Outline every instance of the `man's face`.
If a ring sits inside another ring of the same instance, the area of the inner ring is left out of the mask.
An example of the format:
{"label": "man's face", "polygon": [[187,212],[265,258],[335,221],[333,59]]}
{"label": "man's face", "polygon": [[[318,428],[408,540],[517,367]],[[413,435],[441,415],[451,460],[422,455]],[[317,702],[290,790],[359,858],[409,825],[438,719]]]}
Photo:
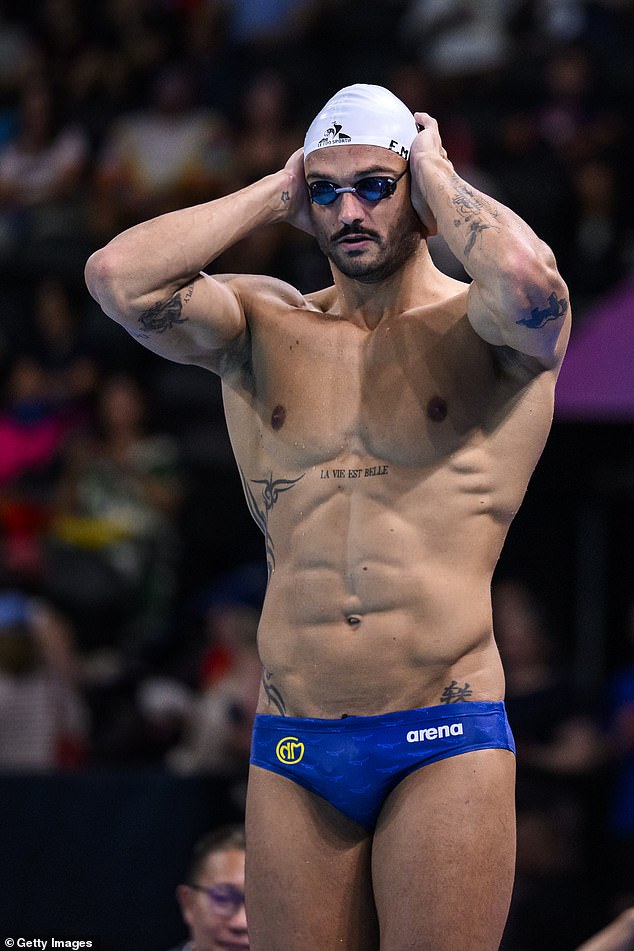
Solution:
{"label": "man's face", "polygon": [[[315,236],[322,251],[340,272],[363,283],[376,283],[394,274],[417,249],[424,234],[423,227],[411,204],[409,196],[409,177],[406,173],[400,180],[391,196],[376,202],[366,200],[356,193],[344,192],[330,205],[311,204],[311,215]],[[318,149],[306,156],[305,173],[308,184],[318,181],[332,182],[336,187],[355,186],[364,178],[385,177],[396,179],[407,167],[405,160],[386,149],[373,146],[352,145]]]}
{"label": "man's face", "polygon": [[[208,892],[182,885],[178,887],[177,895],[184,919],[188,926],[196,951],[247,951],[249,945],[244,898],[245,857],[243,851],[233,849],[209,854],[193,884],[207,888],[219,888],[219,900],[215,900]],[[236,895],[236,903],[231,902],[231,895]]]}

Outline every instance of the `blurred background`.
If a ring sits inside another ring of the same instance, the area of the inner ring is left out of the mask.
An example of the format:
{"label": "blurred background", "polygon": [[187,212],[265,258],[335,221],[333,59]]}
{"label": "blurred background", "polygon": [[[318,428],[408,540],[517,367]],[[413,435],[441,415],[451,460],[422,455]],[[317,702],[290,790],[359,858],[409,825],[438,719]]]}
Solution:
{"label": "blurred background", "polygon": [[[185,935],[173,893],[198,834],[243,815],[249,736],[260,674],[254,638],[266,579],[262,539],[246,508],[224,424],[218,380],[209,373],[159,360],[103,315],[86,292],[82,271],[87,256],[121,229],[157,213],[224,194],[284,165],[320,105],[342,85],[358,81],[386,84],[410,106],[436,116],[449,155],[461,176],[514,208],[553,247],[573,300],[574,331],[558,387],[553,431],[498,565],[493,589],[496,632],[508,673],[508,708],[521,755],[518,782],[518,875],[504,951],[568,951],[634,899],[634,232],[633,222],[634,6],[627,0],[98,0],[41,0],[36,5],[0,0],[0,873],[0,920],[5,934],[86,933],[100,936],[105,951],[163,951]],[[284,226],[253,235],[213,262],[213,271],[272,273],[308,292],[330,282],[329,271],[311,239]],[[437,237],[430,244],[437,265],[460,278],[460,266]]]}

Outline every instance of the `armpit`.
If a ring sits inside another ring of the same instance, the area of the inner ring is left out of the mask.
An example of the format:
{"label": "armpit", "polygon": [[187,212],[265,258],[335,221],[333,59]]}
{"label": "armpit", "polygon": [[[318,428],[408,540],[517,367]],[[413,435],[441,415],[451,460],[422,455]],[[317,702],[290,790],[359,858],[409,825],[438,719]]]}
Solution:
{"label": "armpit", "polygon": [[537,358],[520,352],[511,347],[506,346],[491,346],[495,367],[500,374],[507,374],[522,382],[528,382],[538,375],[544,372],[546,368]]}

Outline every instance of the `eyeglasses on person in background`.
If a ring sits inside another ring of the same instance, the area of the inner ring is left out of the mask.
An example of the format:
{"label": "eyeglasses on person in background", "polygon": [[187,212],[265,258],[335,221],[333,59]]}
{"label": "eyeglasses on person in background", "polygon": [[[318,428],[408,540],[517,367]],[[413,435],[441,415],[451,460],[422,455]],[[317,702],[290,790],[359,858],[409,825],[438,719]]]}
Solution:
{"label": "eyeglasses on person in background", "polygon": [[223,883],[210,886],[205,886],[194,883],[188,883],[188,887],[207,894],[214,912],[222,917],[233,917],[244,903],[245,899],[244,891],[229,883]]}

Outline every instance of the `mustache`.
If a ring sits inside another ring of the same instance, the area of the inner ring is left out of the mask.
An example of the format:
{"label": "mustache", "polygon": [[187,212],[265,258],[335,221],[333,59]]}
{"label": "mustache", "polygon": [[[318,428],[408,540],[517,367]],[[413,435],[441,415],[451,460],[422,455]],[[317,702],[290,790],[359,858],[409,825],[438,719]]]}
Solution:
{"label": "mustache", "polygon": [[359,226],[351,225],[346,225],[338,232],[331,237],[331,241],[335,242],[344,238],[354,236],[361,236],[366,237],[372,240],[378,240],[378,236],[377,233]]}

